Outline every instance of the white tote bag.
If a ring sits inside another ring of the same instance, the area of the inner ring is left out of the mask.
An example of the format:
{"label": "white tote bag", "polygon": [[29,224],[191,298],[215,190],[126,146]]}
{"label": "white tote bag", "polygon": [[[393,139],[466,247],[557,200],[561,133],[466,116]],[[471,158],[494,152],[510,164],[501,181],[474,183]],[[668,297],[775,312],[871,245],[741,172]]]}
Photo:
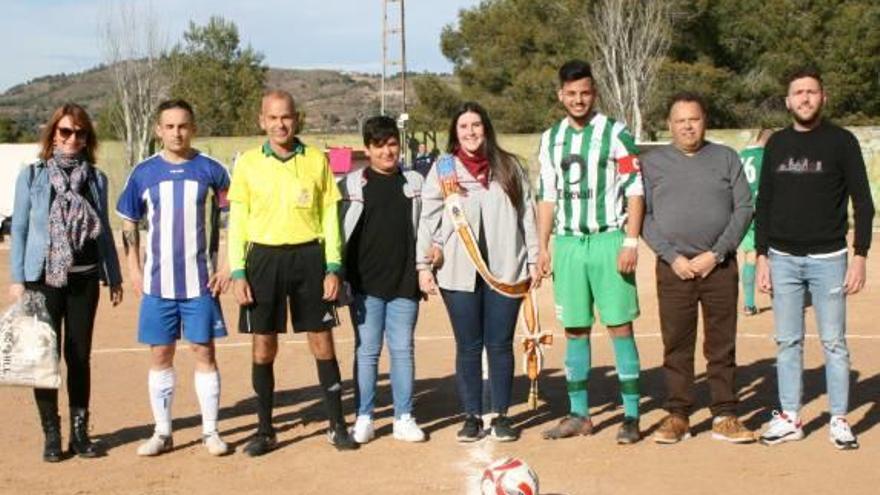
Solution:
{"label": "white tote bag", "polygon": [[0,319],[0,385],[21,386],[39,388],[59,388],[61,382],[56,335],[50,323],[43,295],[27,290],[21,300],[6,311]]}

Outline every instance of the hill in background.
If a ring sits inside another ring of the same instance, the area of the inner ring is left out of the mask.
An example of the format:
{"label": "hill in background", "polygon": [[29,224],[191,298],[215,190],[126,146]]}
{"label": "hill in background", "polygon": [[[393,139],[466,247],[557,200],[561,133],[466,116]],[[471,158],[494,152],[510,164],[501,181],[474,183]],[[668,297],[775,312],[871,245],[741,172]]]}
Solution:
{"label": "hill in background", "polygon": [[[299,110],[305,113],[305,132],[357,132],[361,119],[380,113],[380,75],[324,70],[283,69],[270,68],[267,75],[267,85],[272,88],[278,88],[290,91],[297,101]],[[109,68],[103,65],[80,73],[51,75],[37,78],[23,84],[16,85],[0,95],[0,115],[14,119],[21,128],[34,130],[47,119],[53,109],[66,102],[75,102],[84,106],[96,119],[112,97],[113,85]],[[419,75],[409,75],[407,93],[409,105],[417,104],[416,94],[412,87],[412,79]],[[453,76],[440,76],[448,82]]]}

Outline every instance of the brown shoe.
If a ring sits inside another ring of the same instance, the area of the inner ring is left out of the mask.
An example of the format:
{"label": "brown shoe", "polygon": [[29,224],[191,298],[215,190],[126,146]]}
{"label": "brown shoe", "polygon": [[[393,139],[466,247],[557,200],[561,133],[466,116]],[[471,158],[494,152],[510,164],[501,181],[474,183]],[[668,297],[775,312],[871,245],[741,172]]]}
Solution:
{"label": "brown shoe", "polygon": [[751,443],[756,441],[755,433],[750,430],[743,425],[738,418],[734,416],[727,415],[715,417],[712,426],[712,438],[718,440],[722,440],[733,443]]}
{"label": "brown shoe", "polygon": [[571,415],[564,418],[555,426],[543,432],[541,436],[545,439],[556,439],[567,438],[579,435],[588,435],[592,434],[593,426],[590,418],[585,418]]}
{"label": "brown shoe", "polygon": [[683,416],[675,414],[668,414],[661,422],[659,427],[654,434],[653,438],[656,443],[665,444],[674,444],[690,437],[689,426],[689,422],[687,418]]}

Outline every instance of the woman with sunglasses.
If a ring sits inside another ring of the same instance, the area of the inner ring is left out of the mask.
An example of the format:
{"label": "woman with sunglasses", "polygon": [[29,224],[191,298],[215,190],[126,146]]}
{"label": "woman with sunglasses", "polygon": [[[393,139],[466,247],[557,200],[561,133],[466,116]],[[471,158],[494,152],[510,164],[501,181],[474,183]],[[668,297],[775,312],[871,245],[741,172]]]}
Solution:
{"label": "woman with sunglasses", "polygon": [[[441,157],[428,173],[422,193],[422,210],[417,252],[428,253],[432,245],[442,249],[444,262],[434,276],[430,259],[418,260],[420,290],[435,295],[439,288],[452,324],[456,345],[456,381],[465,416],[464,424],[456,437],[462,443],[477,441],[487,434],[497,441],[515,441],[519,434],[506,414],[510,405],[514,371],[513,338],[519,310],[522,300],[499,288],[537,286],[540,280],[535,269],[538,252],[534,201],[526,174],[516,157],[499,147],[489,115],[478,103],[468,102],[461,106],[450,124],[447,155]],[[492,413],[497,414],[487,432],[482,423],[482,351],[487,353]]]}
{"label": "woman with sunglasses", "polygon": [[[101,456],[100,446],[90,440],[88,430],[90,383],[90,355],[95,316],[99,298],[99,280],[110,287],[110,298],[114,307],[122,301],[121,277],[118,259],[107,214],[107,176],[94,167],[97,141],[90,117],[80,105],[65,104],[53,113],[41,136],[39,160],[21,171],[16,184],[12,228],[10,296],[17,301],[27,289],[43,294],[57,339],[59,354],[63,354],[67,368],[67,387],[71,428],[69,443],[70,453],[88,458]],[[57,390],[34,388],[34,393],[45,438],[43,461],[58,462],[63,458]]]}

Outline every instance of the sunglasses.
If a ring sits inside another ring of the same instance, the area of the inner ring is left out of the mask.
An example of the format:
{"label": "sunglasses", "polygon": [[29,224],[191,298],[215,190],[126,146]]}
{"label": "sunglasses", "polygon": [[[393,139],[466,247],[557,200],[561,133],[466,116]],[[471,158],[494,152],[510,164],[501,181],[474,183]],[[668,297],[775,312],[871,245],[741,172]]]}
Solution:
{"label": "sunglasses", "polygon": [[57,130],[58,135],[64,140],[68,139],[73,135],[75,135],[76,139],[81,141],[85,140],[88,136],[88,131],[84,129],[75,130],[70,128],[62,127],[58,127]]}

